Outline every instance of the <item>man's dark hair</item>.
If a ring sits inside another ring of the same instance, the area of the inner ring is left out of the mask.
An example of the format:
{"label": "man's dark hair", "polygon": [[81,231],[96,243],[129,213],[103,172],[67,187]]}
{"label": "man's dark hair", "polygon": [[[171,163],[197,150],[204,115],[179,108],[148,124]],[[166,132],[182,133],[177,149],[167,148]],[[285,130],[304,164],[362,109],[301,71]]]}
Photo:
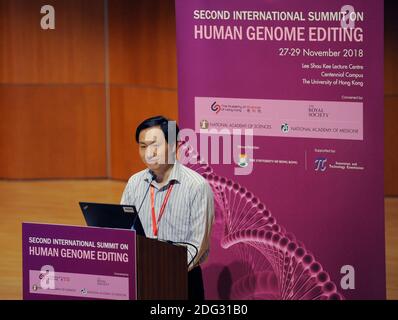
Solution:
{"label": "man's dark hair", "polygon": [[[168,138],[169,132],[169,127],[168,125],[169,121],[174,121],[162,116],[154,116],[143,121],[136,129],[135,137],[137,144],[139,141],[139,135],[142,130],[153,127],[159,126],[160,128],[163,132],[167,143],[169,143]],[[177,124],[175,124],[175,134],[176,140],[175,142],[177,142],[178,132],[179,134],[179,128]],[[173,125],[170,129],[173,131],[174,127]],[[174,133],[170,132],[170,135]]]}

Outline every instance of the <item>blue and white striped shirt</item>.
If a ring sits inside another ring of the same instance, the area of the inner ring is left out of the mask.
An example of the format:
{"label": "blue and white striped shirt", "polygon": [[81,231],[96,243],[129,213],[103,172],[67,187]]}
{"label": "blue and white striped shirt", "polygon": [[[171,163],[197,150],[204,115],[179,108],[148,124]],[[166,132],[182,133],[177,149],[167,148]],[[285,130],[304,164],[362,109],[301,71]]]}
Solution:
{"label": "blue and white striped shirt", "polygon": [[[168,188],[171,183],[175,183],[171,192],[162,217],[158,225],[158,240],[169,240],[175,242],[187,242],[192,244],[198,248],[198,253],[194,261],[189,265],[189,270],[205,261],[209,251],[210,235],[211,229],[214,219],[214,202],[212,190],[207,181],[199,174],[176,161],[174,164],[167,182],[161,189],[155,180],[151,183],[154,187],[155,210],[157,219]],[[122,195],[121,205],[135,205],[138,211],[140,205],[143,200],[152,178],[148,168],[133,175],[129,180]],[[150,197],[150,192],[148,192],[139,213],[139,217],[143,226],[146,236],[150,238],[155,238],[152,228],[152,221]],[[195,249],[187,246],[188,253],[187,257],[189,263],[195,254]]]}

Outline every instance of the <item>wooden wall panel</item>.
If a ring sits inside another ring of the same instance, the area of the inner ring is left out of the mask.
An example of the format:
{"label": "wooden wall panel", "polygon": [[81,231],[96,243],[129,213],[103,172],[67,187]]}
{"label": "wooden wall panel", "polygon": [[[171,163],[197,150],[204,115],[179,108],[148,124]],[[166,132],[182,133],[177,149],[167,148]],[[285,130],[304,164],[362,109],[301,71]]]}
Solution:
{"label": "wooden wall panel", "polygon": [[163,115],[169,118],[176,120],[178,115],[177,108],[177,92],[172,90],[163,90],[147,88],[140,88],[111,85],[111,149],[112,178],[126,180],[134,173],[145,168],[138,155],[138,146],[135,141],[135,130],[139,123],[149,117],[157,115]]}
{"label": "wooden wall panel", "polygon": [[385,79],[384,83],[385,91],[385,161],[385,195],[394,196],[398,196],[398,128],[397,124],[398,118],[398,23],[396,17],[398,10],[398,3],[395,1],[385,1]]}
{"label": "wooden wall panel", "polygon": [[398,11],[398,3],[395,1],[386,1],[385,4],[385,71],[385,95],[398,95],[398,24],[397,20],[396,15]]}
{"label": "wooden wall panel", "polygon": [[385,95],[398,95],[398,29],[394,36],[388,35],[385,40],[386,41],[385,48]]}
{"label": "wooden wall panel", "polygon": [[397,196],[398,194],[398,127],[397,123],[398,119],[398,95],[396,96],[385,97],[385,195],[390,196]]}
{"label": "wooden wall panel", "polygon": [[177,75],[174,0],[156,0],[140,1],[119,0],[108,2],[109,8],[109,79],[111,87],[110,93],[111,127],[111,178],[126,180],[134,173],[145,168],[138,156],[138,147],[134,140],[135,129],[140,122],[146,118],[160,114],[176,119],[178,114],[177,107]]}
{"label": "wooden wall panel", "polygon": [[43,178],[106,177],[105,118],[104,93],[104,86],[9,86],[1,85],[0,90],[0,148],[1,152],[0,163],[0,178],[11,178],[20,179]]}
{"label": "wooden wall panel", "polygon": [[110,83],[119,83],[168,88],[177,88],[176,44],[175,25],[174,0],[150,0],[140,1],[118,0],[109,2],[109,45]]}
{"label": "wooden wall panel", "polygon": [[[5,0],[0,0],[0,83],[100,83],[104,81],[104,2],[100,0]],[[41,6],[46,4],[53,5],[55,9],[55,16],[56,26],[55,30],[42,30],[40,26],[41,15],[40,10]]]}

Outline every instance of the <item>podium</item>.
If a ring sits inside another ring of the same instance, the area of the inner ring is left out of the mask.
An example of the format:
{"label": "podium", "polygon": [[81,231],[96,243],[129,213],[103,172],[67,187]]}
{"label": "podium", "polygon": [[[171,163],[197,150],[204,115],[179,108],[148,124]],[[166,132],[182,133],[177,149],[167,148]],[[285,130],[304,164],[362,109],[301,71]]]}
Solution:
{"label": "podium", "polygon": [[187,299],[188,286],[187,279],[187,252],[185,247],[173,245],[138,235],[136,237],[136,244],[137,292],[138,299]]}
{"label": "podium", "polygon": [[187,251],[185,247],[143,237],[130,230],[29,223],[22,223],[23,265],[23,298],[31,300],[58,299],[110,299],[114,300],[187,299]]}

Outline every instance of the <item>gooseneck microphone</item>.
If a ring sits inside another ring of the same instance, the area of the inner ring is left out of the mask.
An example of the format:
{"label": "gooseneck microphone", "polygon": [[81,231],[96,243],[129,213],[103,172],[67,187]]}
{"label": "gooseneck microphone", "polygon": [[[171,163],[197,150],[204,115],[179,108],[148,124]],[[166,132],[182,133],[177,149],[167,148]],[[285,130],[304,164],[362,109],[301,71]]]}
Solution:
{"label": "gooseneck microphone", "polygon": [[[198,253],[198,248],[194,245],[192,243],[186,242],[182,242],[176,241],[166,240],[167,243],[175,245],[188,245],[194,248],[195,249],[195,253],[193,257],[188,264],[188,267],[192,264],[195,258],[197,257]],[[189,250],[186,251],[192,255],[189,251]]]}
{"label": "gooseneck microphone", "polygon": [[135,223],[139,213],[143,204],[145,199],[146,199],[148,192],[152,182],[156,179],[156,174],[151,170],[149,170],[149,172],[151,175],[151,181],[150,179],[149,184],[144,196],[141,203],[136,215],[133,221],[132,228],[134,231],[135,229]]}

